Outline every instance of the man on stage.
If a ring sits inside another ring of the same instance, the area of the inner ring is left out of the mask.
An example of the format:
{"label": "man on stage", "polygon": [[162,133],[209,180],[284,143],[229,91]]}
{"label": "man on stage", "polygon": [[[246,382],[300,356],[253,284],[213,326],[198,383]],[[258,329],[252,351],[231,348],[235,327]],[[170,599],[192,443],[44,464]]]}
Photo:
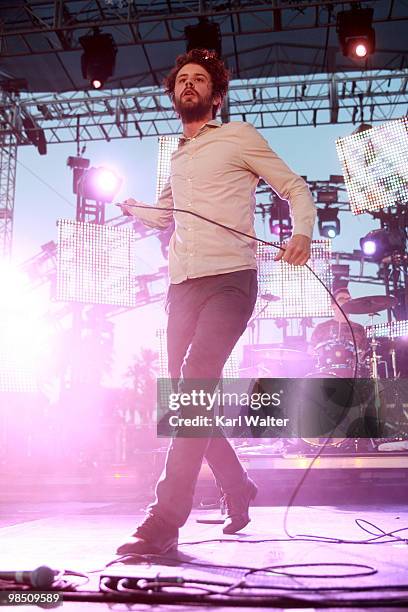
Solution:
{"label": "man on stage", "polygon": [[[175,67],[165,80],[166,90],[182,122],[183,132],[178,150],[172,156],[170,177],[156,205],[161,210],[136,208],[144,203],[130,199],[122,204],[122,209],[152,227],[165,229],[174,220],[176,226],[169,245],[169,268],[170,284],[167,297],[168,326],[167,337],[169,372],[172,379],[179,379],[179,390],[185,392],[191,379],[214,381],[220,378],[224,365],[237,341],[245,330],[257,298],[256,240],[239,235],[189,214],[172,212],[173,208],[191,211],[254,237],[255,190],[260,176],[264,178],[281,197],[290,201],[294,230],[285,250],[276,257],[294,265],[303,265],[309,260],[311,239],[315,218],[315,207],[306,183],[279,158],[253,126],[243,122],[219,123],[215,119],[228,89],[229,73],[215,53],[204,50],[193,50],[177,58]],[[222,436],[188,438],[176,435],[169,448],[164,471],[156,487],[156,499],[149,507],[146,517],[130,540],[118,548],[118,554],[162,554],[177,546],[179,529],[186,521],[191,511],[195,486],[203,458],[207,460],[226,501],[227,518],[222,531],[227,534],[234,534],[249,524],[249,504],[257,492],[257,487],[248,477],[227,439]]]}

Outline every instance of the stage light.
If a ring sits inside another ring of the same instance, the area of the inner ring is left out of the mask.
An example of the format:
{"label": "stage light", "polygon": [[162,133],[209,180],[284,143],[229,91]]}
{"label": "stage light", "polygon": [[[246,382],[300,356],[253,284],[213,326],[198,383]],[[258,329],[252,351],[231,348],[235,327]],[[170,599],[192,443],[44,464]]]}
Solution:
{"label": "stage light", "polygon": [[206,49],[215,51],[218,57],[221,57],[222,49],[221,34],[219,24],[214,22],[210,22],[206,17],[200,17],[198,24],[187,26],[184,29],[184,33],[187,41],[186,50],[188,52],[194,49]]}
{"label": "stage light", "polygon": [[47,143],[44,130],[40,128],[31,116],[27,115],[22,118],[23,127],[26,133],[28,139],[37,149],[40,155],[47,155]]}
{"label": "stage light", "polygon": [[319,209],[317,213],[318,215],[318,224],[319,234],[323,237],[332,239],[339,235],[340,231],[340,221],[338,217],[339,209],[330,207],[326,207],[323,209]]}
{"label": "stage light", "polygon": [[272,202],[269,209],[269,216],[270,214],[269,224],[271,233],[279,237],[281,241],[285,240],[291,236],[293,227],[290,213],[289,205],[287,201],[280,198],[277,194],[273,192],[270,197]]}
{"label": "stage light", "polygon": [[345,183],[349,197],[350,205],[353,214],[357,215],[366,212],[373,212],[395,206],[396,204],[405,205],[408,201],[408,116],[397,120],[388,122],[382,125],[368,129],[337,140],[336,145],[337,151],[343,170]]}
{"label": "stage light", "polygon": [[131,229],[59,219],[57,223],[58,233],[57,276],[56,299],[63,301],[72,301],[95,304],[110,304],[128,307],[136,307],[137,299],[137,256],[139,245],[136,233]]}
{"label": "stage light", "polygon": [[376,251],[377,250],[376,243],[372,240],[367,240],[362,243],[362,249],[365,255],[373,255]]}
{"label": "stage light", "polygon": [[363,58],[367,56],[368,54],[368,47],[366,43],[359,42],[355,47],[355,55],[360,58]]}
{"label": "stage light", "polygon": [[382,228],[383,229],[374,230],[370,232],[364,237],[360,239],[360,247],[366,259],[378,263],[382,261],[385,258],[394,254],[404,254],[406,247],[406,238],[404,232],[401,230],[390,230]]}
{"label": "stage light", "polygon": [[[295,266],[282,261],[275,261],[276,248],[264,245],[259,245],[257,254],[259,286],[259,296],[253,314],[265,319],[283,318],[332,317],[332,309],[329,295],[325,289],[305,266]],[[330,290],[332,286],[331,255],[331,242],[327,240],[312,241],[311,250],[311,257],[308,264],[321,279]],[[265,300],[260,297],[265,294],[278,296],[280,301],[270,301],[265,309]]]}
{"label": "stage light", "polygon": [[271,233],[272,233],[277,236],[279,236],[281,232],[281,225],[277,222],[270,222],[270,227]]}
{"label": "stage light", "polygon": [[338,202],[338,192],[337,188],[328,187],[318,189],[317,194],[317,203],[330,204],[334,204]]}
{"label": "stage light", "polygon": [[120,188],[122,181],[113,171],[108,168],[100,167],[92,167],[84,172],[78,183],[80,194],[87,199],[93,200],[97,202],[110,203],[112,202]]}
{"label": "stage light", "polygon": [[350,10],[340,12],[337,16],[337,31],[343,55],[351,59],[363,59],[375,52],[375,32],[372,26],[373,13],[373,9],[369,8],[362,9],[353,6]]}
{"label": "stage light", "polygon": [[178,149],[179,143],[179,137],[160,136],[159,141],[159,149],[156,182],[156,200],[158,199],[168,179],[170,174],[171,158],[173,153]]}
{"label": "stage light", "polygon": [[103,87],[107,79],[112,76],[114,72],[117,50],[115,42],[110,34],[104,34],[100,33],[99,28],[94,28],[94,34],[80,37],[79,41],[84,51],[81,57],[81,63],[82,75],[91,85],[95,89],[99,89]]}
{"label": "stage light", "polygon": [[392,339],[399,338],[404,338],[408,337],[408,320],[400,320],[385,323],[381,323],[370,326],[366,326],[365,330],[368,338],[377,337],[384,337]]}
{"label": "stage light", "polygon": [[[173,153],[178,149],[179,143],[179,137],[173,137],[163,136],[159,138],[159,150],[156,180],[156,200],[158,199],[169,178],[171,165],[171,158]],[[164,258],[167,259],[170,239],[174,231],[174,220],[166,230],[159,232],[158,237],[161,244],[161,251]]]}

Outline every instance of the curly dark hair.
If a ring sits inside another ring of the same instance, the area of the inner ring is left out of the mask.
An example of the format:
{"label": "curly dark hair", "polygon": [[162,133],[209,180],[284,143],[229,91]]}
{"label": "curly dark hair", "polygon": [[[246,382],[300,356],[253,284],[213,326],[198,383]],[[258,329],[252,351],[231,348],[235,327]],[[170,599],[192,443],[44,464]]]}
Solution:
{"label": "curly dark hair", "polygon": [[228,90],[228,86],[230,77],[230,73],[222,61],[214,51],[203,49],[194,49],[186,53],[177,57],[175,66],[163,81],[166,94],[173,100],[174,96],[175,82],[178,73],[183,66],[189,63],[194,63],[200,65],[207,70],[211,77],[212,87],[212,92],[214,96],[218,95],[222,98],[219,105],[213,107],[213,118],[215,118],[222,104],[224,98]]}

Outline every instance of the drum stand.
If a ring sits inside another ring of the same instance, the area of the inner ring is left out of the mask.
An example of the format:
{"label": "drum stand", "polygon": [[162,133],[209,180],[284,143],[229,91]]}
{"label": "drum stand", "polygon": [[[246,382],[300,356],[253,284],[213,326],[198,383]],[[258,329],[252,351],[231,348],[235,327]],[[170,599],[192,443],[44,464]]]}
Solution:
{"label": "drum stand", "polygon": [[396,354],[395,343],[394,339],[391,339],[391,348],[390,352],[391,360],[393,387],[393,394],[395,405],[394,409],[398,417],[398,431],[400,431],[402,427],[402,422],[401,420],[403,412],[403,407],[400,395],[398,391],[397,379],[399,378],[399,374],[397,368],[397,361]]}
{"label": "drum stand", "polygon": [[396,355],[395,344],[394,340],[391,340],[391,350],[390,352],[392,369],[393,377],[394,380],[396,380],[398,376],[397,367]]}
{"label": "drum stand", "polygon": [[370,344],[371,352],[371,356],[370,360],[371,364],[371,378],[374,379],[375,391],[374,389],[375,397],[374,401],[375,415],[377,434],[380,430],[380,412],[381,404],[379,388],[378,377],[378,368],[379,356],[377,350],[379,343],[376,339],[374,329],[374,315],[377,313],[369,313],[371,330],[372,328],[373,332]]}
{"label": "drum stand", "polygon": [[[379,432],[380,424],[380,416],[381,402],[378,378],[378,370],[379,356],[377,350],[379,344],[373,332],[370,344],[371,354],[370,363],[371,361],[371,376],[375,381],[375,403],[376,425]],[[393,387],[393,393],[395,404],[395,412],[400,415],[402,411],[402,404],[400,396],[398,392],[397,381],[398,376],[396,352],[394,343],[392,340],[392,347],[390,351]],[[374,329],[373,324],[373,320],[374,314],[370,314],[370,321],[371,329]],[[388,373],[388,366],[386,369],[386,377],[389,378]]]}

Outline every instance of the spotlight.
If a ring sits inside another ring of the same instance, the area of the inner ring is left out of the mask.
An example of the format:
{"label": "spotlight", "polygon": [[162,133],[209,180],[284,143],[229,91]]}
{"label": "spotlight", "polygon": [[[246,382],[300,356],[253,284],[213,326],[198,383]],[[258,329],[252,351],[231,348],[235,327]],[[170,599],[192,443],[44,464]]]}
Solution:
{"label": "spotlight", "polygon": [[82,75],[84,79],[88,80],[94,89],[99,89],[103,87],[106,81],[114,72],[117,50],[115,42],[110,34],[104,34],[100,33],[99,29],[95,27],[93,35],[82,36],[79,41],[84,50],[81,60]]}
{"label": "spotlight", "polygon": [[373,9],[369,8],[364,9],[353,7],[352,9],[338,13],[337,18],[337,25],[336,27],[343,55],[351,59],[363,59],[374,53],[375,49],[375,32],[372,27]]}
{"label": "spotlight", "polygon": [[92,167],[85,171],[78,184],[79,188],[80,194],[87,199],[93,200],[97,202],[111,203],[119,190],[122,180],[110,169],[102,167]]}
{"label": "spotlight", "polygon": [[370,239],[363,241],[363,243],[361,244],[364,254],[368,256],[374,255],[377,249],[377,246],[375,241]]}
{"label": "spotlight", "polygon": [[387,230],[383,228],[369,232],[366,236],[360,239],[360,247],[366,259],[378,263],[382,261],[386,257],[397,253],[401,254],[405,252],[406,244],[406,239],[402,230]]}
{"label": "spotlight", "polygon": [[28,139],[37,149],[40,155],[47,155],[47,143],[44,130],[38,126],[31,116],[27,115],[23,117],[22,122],[24,129]]}
{"label": "spotlight", "polygon": [[271,233],[279,237],[280,241],[290,237],[292,231],[292,223],[290,213],[289,205],[287,201],[282,199],[274,193],[271,196],[272,203],[269,210],[270,215],[269,224]]}
{"label": "spotlight", "polygon": [[187,40],[186,50],[188,52],[194,49],[206,49],[215,51],[219,58],[222,51],[221,34],[219,24],[214,22],[210,22],[206,17],[200,17],[198,24],[187,26],[184,29],[185,36]]}
{"label": "spotlight", "polygon": [[318,215],[318,224],[319,234],[323,237],[334,239],[340,232],[340,221],[338,217],[339,209],[330,207],[326,207],[323,209],[319,209],[317,213]]}
{"label": "spotlight", "polygon": [[317,202],[325,204],[334,204],[338,202],[338,192],[337,188],[329,187],[325,187],[317,191]]}

